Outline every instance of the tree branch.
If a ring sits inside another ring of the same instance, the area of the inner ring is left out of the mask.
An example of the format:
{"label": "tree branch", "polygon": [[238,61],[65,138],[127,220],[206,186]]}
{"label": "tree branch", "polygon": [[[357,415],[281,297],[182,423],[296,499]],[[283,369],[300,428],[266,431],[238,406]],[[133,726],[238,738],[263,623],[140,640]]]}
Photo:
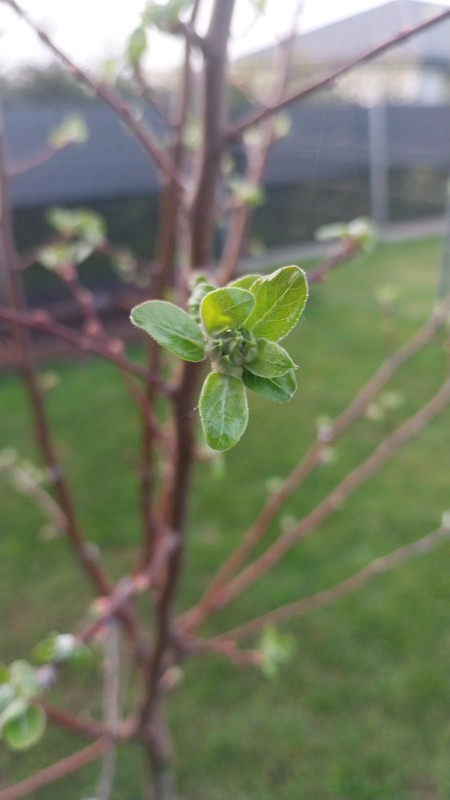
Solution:
{"label": "tree branch", "polygon": [[427,30],[436,25],[441,23],[450,18],[450,9],[414,27],[409,28],[386,40],[381,44],[368,50],[337,68],[324,77],[296,90],[292,93],[281,98],[275,103],[254,112],[239,122],[227,132],[227,141],[230,143],[240,137],[245,130],[269,118],[279,111],[288,107],[316,92],[333,84],[336,79],[350,71],[359,65],[371,60],[418,34]]}
{"label": "tree branch", "polygon": [[151,373],[143,366],[126,358],[115,345],[103,343],[97,339],[78,332],[53,320],[48,313],[44,311],[30,312],[0,307],[0,320],[15,325],[28,329],[40,330],[65,341],[72,345],[82,353],[89,353],[97,355],[116,364],[125,371],[157,385],[161,393],[167,395],[171,390],[158,376]]}
{"label": "tree branch", "polygon": [[342,597],[354,593],[373,578],[392,570],[413,558],[429,552],[450,538],[450,527],[442,526],[428,535],[405,546],[399,548],[385,556],[377,558],[365,567],[349,578],[327,589],[293,603],[282,606],[245,624],[220,635],[209,642],[235,642],[246,637],[255,635],[263,630],[268,624],[275,624],[310,612],[330,605]]}
{"label": "tree branch", "polygon": [[[246,236],[254,211],[250,206],[241,204],[233,213],[230,222],[219,272],[219,283],[224,286],[232,279],[235,274],[245,241]],[[275,123],[273,119],[268,119],[261,127],[261,143],[252,151],[248,166],[245,180],[254,185],[261,185],[275,138]],[[303,6],[303,0],[299,1],[295,9],[290,35],[280,47],[280,62],[272,102],[277,103],[285,92],[290,70],[292,55],[299,15]]]}
{"label": "tree branch", "polygon": [[45,701],[39,700],[44,710],[48,721],[57,726],[92,739],[97,739],[102,737],[106,737],[112,740],[128,738],[122,733],[119,725],[114,728],[94,720],[88,720],[59,708],[50,704]]}
{"label": "tree branch", "polygon": [[368,406],[399,369],[432,341],[447,319],[449,300],[438,306],[422,328],[395,353],[386,360],[350,403],[325,432],[319,431],[317,439],[301,461],[292,471],[277,491],[270,495],[259,514],[235,550],[220,568],[198,604],[183,615],[179,620],[184,630],[193,630],[209,613],[210,604],[218,591],[225,585],[244,562],[249,554],[263,538],[273,520],[284,504],[288,500],[320,462],[324,449],[337,439],[358,419],[363,415]]}
{"label": "tree branch", "polygon": [[146,126],[144,126],[136,116],[132,108],[117,94],[109,87],[98,82],[76,64],[57,46],[46,32],[36,22],[31,19],[27,13],[16,0],[2,0],[8,5],[23,19],[39,38],[69,70],[71,74],[95,92],[122,120],[135,136],[150,157],[164,174],[176,180],[179,189],[183,188],[176,177],[172,173],[171,163],[163,149],[159,145]]}
{"label": "tree branch", "polygon": [[0,791],[0,800],[16,800],[41,789],[68,776],[101,757],[112,748],[113,744],[111,740],[104,738],[100,738],[92,744],[74,754],[67,757],[46,768],[35,773],[23,781]]}
{"label": "tree branch", "polygon": [[381,468],[384,464],[400,447],[417,434],[446,407],[450,400],[450,380],[447,380],[431,400],[387,438],[356,468],[348,473],[341,482],[314,510],[288,531],[279,537],[269,549],[211,597],[208,606],[208,613],[218,610],[235,598],[246,588],[264,575],[298,542],[314,531],[337,510],[341,507],[349,496],[363,483]]}

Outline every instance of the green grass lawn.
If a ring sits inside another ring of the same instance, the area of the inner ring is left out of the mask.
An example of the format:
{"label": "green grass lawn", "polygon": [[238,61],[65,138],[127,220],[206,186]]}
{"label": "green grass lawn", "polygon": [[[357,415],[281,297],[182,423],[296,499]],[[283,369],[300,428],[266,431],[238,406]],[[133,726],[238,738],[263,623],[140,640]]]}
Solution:
{"label": "green grass lawn", "polygon": [[[447,577],[450,543],[370,583],[361,593],[283,627],[297,641],[294,657],[272,682],[256,671],[237,671],[216,657],[196,659],[186,664],[183,682],[170,698],[169,711],[177,749],[180,796],[185,800],[447,800],[450,796],[450,582]],[[281,477],[293,466],[313,440],[317,415],[336,415],[385,356],[375,289],[388,284],[396,290],[395,335],[400,343],[422,323],[431,309],[441,247],[437,238],[408,243],[380,246],[375,253],[337,271],[325,285],[315,287],[298,331],[290,339],[290,351],[299,366],[299,391],[291,403],[281,407],[253,397],[249,428],[241,442],[226,457],[226,474],[219,480],[205,464],[198,466],[191,515],[189,550],[180,609],[194,602],[221,560],[239,540],[267,493],[267,480]],[[431,531],[450,506],[450,413],[449,409],[415,440],[409,443],[320,530],[294,549],[277,569],[207,624],[209,632],[227,629],[279,604],[310,594],[352,574],[370,560]],[[72,483],[87,537],[99,545],[115,577],[128,564],[139,540],[140,523],[136,513],[138,450],[138,430],[132,406],[115,371],[107,363],[92,361],[54,365],[61,379],[47,399],[59,447]],[[44,520],[28,501],[0,483],[1,659],[28,657],[33,644],[52,630],[67,631],[75,626],[91,596],[89,587],[73,565],[64,540],[44,541],[38,535]],[[316,470],[286,508],[286,513],[302,516],[383,438],[383,423],[363,419],[338,443],[335,461]],[[441,338],[404,369],[388,388],[402,392],[405,403],[395,414],[396,423],[418,408],[438,387],[446,370]],[[51,728],[40,746],[21,756],[0,752],[0,786],[6,785],[83,745],[83,740]],[[2,377],[0,392],[0,448],[15,445],[23,455],[33,455],[27,404],[17,379]],[[91,670],[79,675],[66,671],[52,697],[58,703],[66,692],[71,708],[89,713],[97,710],[98,678]],[[139,751],[129,746],[120,754],[114,800],[140,800],[142,764]],[[93,795],[98,768],[97,764],[34,796],[40,800],[80,800]]]}

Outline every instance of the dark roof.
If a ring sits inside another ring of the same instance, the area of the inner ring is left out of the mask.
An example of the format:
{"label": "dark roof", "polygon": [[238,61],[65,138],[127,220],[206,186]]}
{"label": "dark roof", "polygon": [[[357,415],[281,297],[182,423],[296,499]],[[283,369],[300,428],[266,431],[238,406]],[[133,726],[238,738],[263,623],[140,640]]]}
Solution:
{"label": "dark roof", "polygon": [[[84,112],[91,133],[87,144],[70,146],[45,164],[13,179],[12,184],[13,201],[16,207],[40,206],[55,203],[77,204],[103,199],[155,193],[159,187],[157,173],[140,146],[108,109],[98,107]],[[302,104],[291,110],[292,134],[276,144],[265,179],[267,184],[298,183],[350,174],[368,164],[368,111],[360,106]],[[446,106],[410,106],[387,107],[387,133],[390,164],[395,167],[430,164],[445,169],[450,162],[450,108]],[[45,143],[48,133],[65,115],[63,110],[55,108],[25,109],[6,111],[5,124],[11,160],[30,155]]]}
{"label": "dark roof", "polygon": [[[448,6],[423,2],[419,0],[393,0],[369,10],[345,18],[338,21],[299,35],[297,49],[304,57],[307,63],[326,63],[347,60],[380,43],[407,28],[413,27],[426,20],[448,9]],[[394,48],[382,58],[397,61],[407,61],[418,60],[435,63],[450,63],[450,19]],[[270,47],[240,59],[240,64],[245,64],[246,59],[259,58],[266,53],[268,57],[276,48]]]}

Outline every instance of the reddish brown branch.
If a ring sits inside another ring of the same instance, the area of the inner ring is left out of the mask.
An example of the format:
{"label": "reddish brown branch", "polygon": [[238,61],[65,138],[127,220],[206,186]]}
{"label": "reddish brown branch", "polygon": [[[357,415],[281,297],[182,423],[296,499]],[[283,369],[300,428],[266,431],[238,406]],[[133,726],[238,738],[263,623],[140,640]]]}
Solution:
{"label": "reddish brown branch", "polygon": [[163,383],[159,377],[151,373],[143,366],[128,359],[110,344],[106,344],[93,337],[78,332],[53,320],[48,313],[43,311],[33,312],[18,311],[18,310],[0,307],[0,320],[28,329],[40,330],[65,341],[74,346],[78,351],[97,355],[116,364],[125,371],[156,384],[162,394],[170,393],[170,387]]}
{"label": "reddish brown branch", "polygon": [[240,137],[245,130],[268,119],[276,113],[304,99],[320,90],[329,86],[334,83],[336,79],[350,71],[359,65],[371,60],[400,44],[440,23],[450,18],[450,9],[414,27],[406,29],[395,36],[388,39],[379,45],[368,50],[337,68],[324,77],[309,84],[281,98],[277,102],[256,111],[236,124],[227,134],[227,140],[231,142]]}
{"label": "reddish brown branch", "polygon": [[450,527],[441,527],[424,537],[398,549],[385,556],[377,558],[365,567],[349,578],[327,589],[293,603],[282,606],[247,623],[220,635],[209,642],[214,643],[221,642],[230,644],[243,638],[257,634],[270,624],[276,624],[330,605],[342,597],[354,593],[373,578],[392,570],[410,559],[431,551],[437,546],[450,538]]}
{"label": "reddish brown branch", "polygon": [[[235,274],[244,245],[246,236],[255,210],[247,205],[240,204],[233,212],[230,222],[223,255],[221,261],[219,282],[223,285],[227,284]],[[268,119],[261,127],[261,142],[258,148],[249,153],[250,157],[245,180],[258,187],[262,182],[273,145],[276,139],[274,119]],[[303,3],[299,2],[295,10],[290,36],[281,46],[279,55],[280,61],[275,88],[272,99],[273,103],[278,102],[285,92],[289,74],[298,19]]]}
{"label": "reddish brown branch", "polygon": [[86,766],[90,763],[100,758],[109,750],[113,747],[113,742],[106,738],[100,738],[92,744],[74,754],[67,757],[46,768],[35,773],[23,781],[0,791],[0,800],[17,800],[27,795],[38,791],[49,785],[62,779]]}
{"label": "reddish brown branch", "polygon": [[348,241],[341,244],[332,254],[328,256],[316,267],[307,273],[308,284],[311,285],[323,282],[328,276],[333,269],[344,264],[361,251],[356,243],[352,241]]}
{"label": "reddish brown branch", "polygon": [[63,148],[58,148],[56,149],[49,146],[41,151],[29,156],[26,160],[8,165],[7,170],[8,177],[11,178],[19,176],[46,163]]}
{"label": "reddish brown branch", "polygon": [[346,500],[358,487],[381,468],[384,464],[400,447],[417,434],[446,407],[450,400],[450,379],[441,388],[432,399],[380,444],[365,461],[348,473],[338,486],[309,514],[283,535],[262,555],[245,569],[233,580],[216,593],[210,602],[210,609],[217,610],[235,598],[246,588],[264,575],[299,541],[314,531],[342,506]]}
{"label": "reddish brown branch", "polygon": [[[161,299],[169,286],[174,284],[174,274],[177,251],[177,235],[180,229],[180,216],[185,209],[173,179],[167,179],[162,192],[160,207],[159,231],[156,251],[158,268],[154,280],[154,296]],[[150,426],[148,421],[151,414],[155,396],[155,385],[148,384],[143,411],[142,440],[143,438],[141,473],[141,503],[144,528],[144,539],[142,551],[142,559],[144,564],[151,561],[155,547],[158,524],[154,508],[153,495],[155,487],[154,462],[154,452],[155,442],[154,427]],[[176,99],[176,109],[170,122],[171,134],[168,148],[173,166],[173,173],[183,174],[185,155],[184,133],[188,118],[193,86],[193,79],[191,63],[191,44],[186,38],[184,57],[182,82],[179,96]],[[150,341],[148,347],[149,370],[157,374],[161,367],[161,350],[154,341]],[[199,0],[194,0],[189,23],[192,29],[195,25],[200,5]],[[170,459],[166,454],[166,482],[170,485],[169,468]]]}
{"label": "reddish brown branch", "polygon": [[94,720],[88,720],[59,708],[52,705],[44,701],[40,701],[44,709],[48,721],[57,726],[92,739],[97,739],[101,737],[106,737],[112,740],[124,740],[125,732],[119,725],[116,730],[109,729],[105,724]]}
{"label": "reddish brown branch", "polygon": [[262,539],[278,512],[320,462],[324,450],[350,427],[356,420],[362,416],[370,403],[400,368],[431,342],[446,321],[448,310],[448,303],[443,303],[433,313],[423,327],[381,366],[324,434],[320,431],[317,439],[301,461],[292,471],[278,490],[271,495],[236,549],[222,565],[199,603],[182,617],[183,628],[191,630],[195,627],[208,615],[211,602],[218,591],[225,585],[244,562],[249,554]]}
{"label": "reddish brown branch", "polygon": [[173,177],[177,182],[178,188],[182,188],[176,177],[172,175],[171,163],[166,154],[156,141],[146,126],[144,126],[136,116],[132,108],[117,94],[109,87],[98,82],[69,58],[53,41],[49,36],[27,13],[15,0],[4,0],[28,25],[36,34],[39,38],[69,70],[72,75],[91,89],[119,116],[134,135],[147,153],[165,175]]}
{"label": "reddish brown branch", "polygon": [[[182,571],[189,489],[195,450],[192,410],[197,394],[198,381],[202,371],[202,364],[188,364],[183,367],[180,383],[176,393],[173,397],[175,417],[176,454],[173,482],[164,519],[167,529],[173,531],[178,541],[169,558],[166,577],[158,604],[155,646],[148,674],[146,694],[143,701],[140,715],[142,733],[144,737],[153,721],[159,717],[158,708],[160,701],[158,688],[166,656],[172,645],[171,627],[174,601]],[[227,58],[227,42],[235,0],[215,0],[206,37],[207,55],[205,60],[203,94],[203,144],[192,207],[191,224],[190,263],[193,268],[207,267],[211,260],[214,228],[214,201],[219,172],[227,107],[226,88]]]}

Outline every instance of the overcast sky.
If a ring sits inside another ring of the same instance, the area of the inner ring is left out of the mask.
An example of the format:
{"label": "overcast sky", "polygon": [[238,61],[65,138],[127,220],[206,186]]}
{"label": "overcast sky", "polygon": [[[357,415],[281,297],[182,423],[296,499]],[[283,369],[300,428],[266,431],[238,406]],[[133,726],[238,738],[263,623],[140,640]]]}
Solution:
{"label": "overcast sky", "polygon": [[[137,26],[144,0],[22,0],[22,4],[34,19],[39,21],[52,35],[59,45],[80,62],[90,65],[119,54],[123,49],[127,36]],[[253,15],[249,0],[237,0],[234,25],[235,42],[232,49],[232,55],[239,55],[269,44],[289,30],[290,22],[297,0],[267,0],[266,12],[261,16],[257,24],[252,26]],[[43,47],[12,11],[0,4],[0,69],[8,71],[19,63],[42,63],[48,57]],[[299,29],[305,31],[343,17],[357,13],[382,4],[376,0],[305,0]],[[156,70],[165,69],[176,63],[179,51],[172,38],[156,34],[152,36],[149,66]],[[441,0],[441,5],[450,6],[450,0]]]}

